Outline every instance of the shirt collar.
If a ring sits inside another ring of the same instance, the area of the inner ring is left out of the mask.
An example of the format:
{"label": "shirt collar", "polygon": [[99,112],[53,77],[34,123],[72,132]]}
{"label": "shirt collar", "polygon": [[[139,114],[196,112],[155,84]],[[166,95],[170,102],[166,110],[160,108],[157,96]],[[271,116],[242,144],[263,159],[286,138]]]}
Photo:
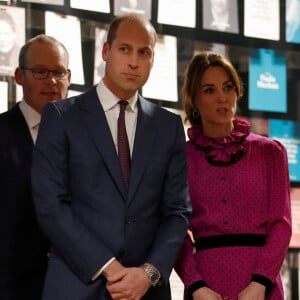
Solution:
{"label": "shirt collar", "polygon": [[23,99],[24,100],[21,100],[19,105],[21,112],[22,112],[27,123],[29,128],[32,128],[39,124],[41,119],[41,115],[35,110]]}
{"label": "shirt collar", "polygon": [[[120,100],[117,96],[112,93],[105,85],[102,79],[98,85],[97,85],[96,89],[98,97],[103,108],[105,112],[109,110],[114,108],[118,103]],[[137,110],[137,104],[138,92],[136,92],[133,96],[125,100],[129,102],[128,109],[129,109],[134,112]]]}

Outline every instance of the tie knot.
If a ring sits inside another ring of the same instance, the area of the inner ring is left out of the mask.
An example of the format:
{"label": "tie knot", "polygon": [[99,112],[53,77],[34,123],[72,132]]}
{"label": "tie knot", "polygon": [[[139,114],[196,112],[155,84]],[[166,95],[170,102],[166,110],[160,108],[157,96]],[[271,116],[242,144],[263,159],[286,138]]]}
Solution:
{"label": "tie knot", "polygon": [[124,100],[120,100],[119,102],[120,106],[120,111],[125,111],[126,108],[128,104],[128,101]]}

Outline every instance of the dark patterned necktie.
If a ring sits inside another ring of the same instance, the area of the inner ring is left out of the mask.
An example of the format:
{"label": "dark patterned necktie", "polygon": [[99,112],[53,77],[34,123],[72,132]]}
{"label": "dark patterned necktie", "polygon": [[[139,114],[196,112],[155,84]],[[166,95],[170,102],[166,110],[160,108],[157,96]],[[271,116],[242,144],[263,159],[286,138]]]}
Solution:
{"label": "dark patterned necktie", "polygon": [[126,186],[127,187],[128,187],[130,168],[130,151],[128,139],[126,130],[125,121],[125,110],[129,102],[122,100],[120,102],[119,100],[120,107],[120,111],[118,121],[118,130],[117,134],[118,150],[118,155],[123,175]]}

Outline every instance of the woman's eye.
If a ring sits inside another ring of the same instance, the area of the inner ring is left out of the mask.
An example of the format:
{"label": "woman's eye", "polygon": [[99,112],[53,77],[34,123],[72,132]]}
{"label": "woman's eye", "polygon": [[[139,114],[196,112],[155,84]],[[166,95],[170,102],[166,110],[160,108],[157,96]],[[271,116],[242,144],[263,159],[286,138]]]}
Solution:
{"label": "woman's eye", "polygon": [[206,88],[204,91],[205,94],[212,94],[213,92],[213,88]]}

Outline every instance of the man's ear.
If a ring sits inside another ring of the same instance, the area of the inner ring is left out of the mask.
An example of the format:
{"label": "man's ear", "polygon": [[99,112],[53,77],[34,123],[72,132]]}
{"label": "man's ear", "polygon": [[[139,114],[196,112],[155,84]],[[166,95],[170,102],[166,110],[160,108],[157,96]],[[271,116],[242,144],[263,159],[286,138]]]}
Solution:
{"label": "man's ear", "polygon": [[71,70],[70,70],[67,78],[68,80],[68,87],[70,87],[71,83]]}
{"label": "man's ear", "polygon": [[19,67],[17,67],[15,71],[15,80],[17,84],[22,85],[23,83],[23,73],[21,68]]}
{"label": "man's ear", "polygon": [[102,57],[103,61],[104,61],[106,62],[109,49],[109,46],[107,42],[106,41],[103,45],[102,52]]}

